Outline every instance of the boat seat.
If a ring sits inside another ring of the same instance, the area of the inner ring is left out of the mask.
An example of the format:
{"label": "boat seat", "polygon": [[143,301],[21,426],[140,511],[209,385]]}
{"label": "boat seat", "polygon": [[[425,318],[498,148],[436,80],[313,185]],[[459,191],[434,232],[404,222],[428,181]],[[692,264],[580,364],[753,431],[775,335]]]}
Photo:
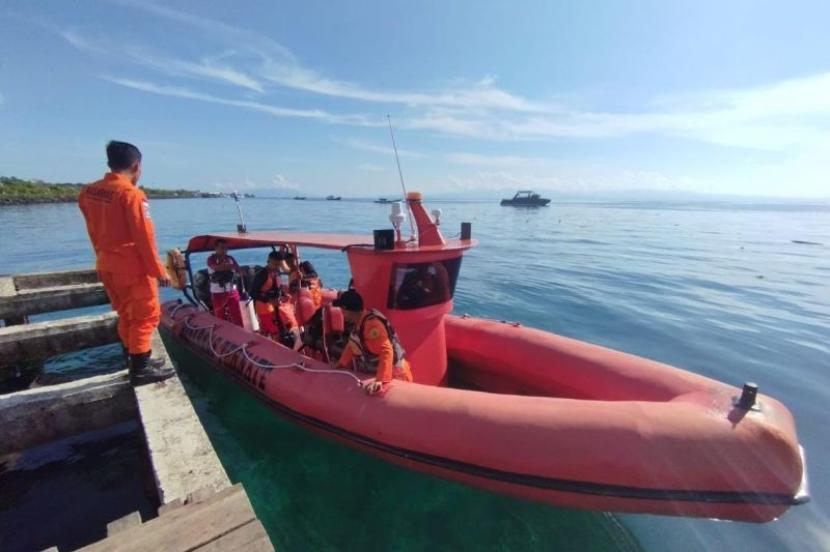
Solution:
{"label": "boat seat", "polygon": [[240,265],[240,271],[241,275],[237,277],[239,287],[241,292],[243,290],[250,293],[255,275],[264,268],[259,265]]}
{"label": "boat seat", "polygon": [[212,303],[210,291],[210,285],[209,272],[207,268],[197,271],[193,276],[193,289],[196,299],[210,307]]}

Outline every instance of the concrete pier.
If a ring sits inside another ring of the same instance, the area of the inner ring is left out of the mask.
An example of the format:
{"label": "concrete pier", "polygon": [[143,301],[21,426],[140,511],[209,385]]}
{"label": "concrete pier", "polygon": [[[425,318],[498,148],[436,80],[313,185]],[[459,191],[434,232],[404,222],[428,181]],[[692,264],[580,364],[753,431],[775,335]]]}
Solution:
{"label": "concrete pier", "polygon": [[[87,550],[256,550],[269,551],[273,548],[241,485],[233,485],[214,450],[177,374],[164,381],[135,388],[130,384],[126,369],[117,372],[55,385],[25,390],[0,396],[0,456],[19,453],[40,445],[133,421],[140,423],[153,476],[158,503],[158,517],[143,520],[138,512],[108,521],[106,529],[107,539],[88,545]],[[95,271],[65,271],[16,276],[0,277],[0,317],[6,317],[7,326],[0,328],[0,364],[11,365],[17,362],[41,361],[52,355],[117,341],[117,315],[111,313],[30,324],[25,323],[27,316],[54,306],[61,309],[101,303]],[[171,362],[157,331],[153,340],[153,355]],[[20,321],[20,325],[8,325],[8,319]],[[37,290],[24,300],[27,290]]]}
{"label": "concrete pier", "polygon": [[[159,497],[161,504],[168,504],[178,499],[183,500],[191,493],[205,489],[220,491],[229,487],[231,483],[208,438],[178,377],[174,377],[160,383],[135,387],[135,395],[151,459]],[[170,361],[160,337],[156,331],[153,340],[153,355]]]}

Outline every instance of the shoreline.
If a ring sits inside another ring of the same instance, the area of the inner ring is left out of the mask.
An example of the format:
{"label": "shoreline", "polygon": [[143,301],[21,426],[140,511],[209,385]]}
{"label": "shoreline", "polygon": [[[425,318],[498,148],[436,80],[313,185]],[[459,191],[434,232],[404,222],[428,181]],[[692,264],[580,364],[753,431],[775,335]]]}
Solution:
{"label": "shoreline", "polygon": [[[0,176],[0,206],[43,204],[66,203],[77,202],[81,189],[88,184],[82,183],[53,183],[36,180],[28,180],[15,177],[6,177]],[[230,197],[232,194],[216,192],[207,192],[199,190],[154,188],[143,186],[141,187],[148,199],[204,199]],[[239,194],[244,197],[253,197],[253,194]]]}
{"label": "shoreline", "polygon": [[[75,196],[69,196],[67,197],[43,197],[21,198],[0,198],[0,208],[5,207],[29,205],[71,203],[77,203],[79,197]],[[206,193],[203,195],[186,195],[182,196],[160,195],[155,195],[147,194],[147,199],[152,200],[181,199],[219,199],[223,196],[218,196]]]}

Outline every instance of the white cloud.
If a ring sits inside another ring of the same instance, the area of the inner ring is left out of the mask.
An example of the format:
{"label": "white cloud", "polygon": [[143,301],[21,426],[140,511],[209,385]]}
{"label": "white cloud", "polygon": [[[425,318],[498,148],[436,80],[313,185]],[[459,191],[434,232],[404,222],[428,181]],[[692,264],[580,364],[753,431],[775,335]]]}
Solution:
{"label": "white cloud", "polygon": [[357,170],[371,172],[383,172],[387,170],[387,168],[378,165],[366,163],[362,163],[355,167]]}
{"label": "white cloud", "polygon": [[616,192],[626,190],[699,191],[711,191],[711,183],[667,174],[658,171],[638,170],[615,170],[567,165],[552,165],[533,170],[519,168],[511,169],[483,169],[470,174],[454,174],[447,177],[451,191],[514,191],[520,189],[532,189],[538,191],[550,191],[586,194],[601,192]]}
{"label": "white cloud", "polygon": [[64,30],[57,30],[58,34],[62,37],[74,47],[81,51],[92,54],[100,54],[101,52],[100,48],[90,43],[86,38],[82,37],[79,33],[72,29],[66,29]]}
{"label": "white cloud", "polygon": [[[498,87],[492,75],[476,81],[454,79],[454,84],[434,91],[397,91],[379,90],[325,75],[303,65],[291,51],[269,37],[208,18],[137,0],[114,0],[119,4],[150,14],[166,22],[195,31],[194,45],[221,53],[188,60],[132,45],[114,53],[122,37],[105,46],[71,29],[59,32],[64,39],[83,52],[100,55],[118,53],[139,65],[173,77],[199,78],[230,85],[261,95],[273,87],[362,102],[400,106],[399,126],[406,129],[427,131],[451,136],[504,141],[521,140],[576,139],[583,140],[613,139],[642,134],[682,138],[721,146],[795,152],[823,143],[830,135],[830,72],[747,88],[716,90],[656,99],[635,112],[614,112],[590,110],[529,99]],[[272,115],[305,117],[331,123],[375,126],[380,123],[363,116],[330,114],[323,110],[276,107],[256,101],[232,99],[190,90],[186,93],[165,85],[132,86],[136,89],[267,112]],[[388,153],[376,148],[375,153]]]}
{"label": "white cloud", "polygon": [[[555,106],[529,100],[497,87],[495,77],[488,76],[473,82],[462,82],[456,86],[431,92],[417,91],[396,91],[374,90],[355,83],[328,77],[312,69],[303,66],[291,51],[270,38],[248,30],[235,27],[224,23],[152,3],[129,0],[121,0],[116,3],[144,11],[172,22],[183,24],[200,31],[211,40],[237,52],[240,62],[249,65],[247,72],[282,87],[334,97],[361,101],[419,107],[439,106],[469,109],[501,110],[534,113],[544,113],[558,110]],[[163,64],[168,64],[176,60],[166,60]]]}
{"label": "white cloud", "polygon": [[276,174],[273,178],[270,184],[269,188],[277,190],[294,191],[301,189],[299,185],[291,181],[282,174]]}
{"label": "white cloud", "polygon": [[307,110],[282,107],[253,101],[228,99],[198,92],[186,88],[161,85],[150,82],[108,76],[104,79],[120,86],[155,94],[243,108],[250,110],[262,112],[277,117],[301,118],[312,119],[334,124],[365,126],[377,126],[383,124],[379,122],[374,122],[364,116],[348,114],[344,115],[334,114],[321,110]]}
{"label": "white cloud", "polygon": [[[422,131],[453,137],[506,141],[563,139],[589,141],[621,139],[638,135],[689,140],[708,144],[774,152],[780,159],[756,170],[759,181],[801,179],[818,189],[827,173],[825,144],[830,143],[830,72],[806,76],[739,89],[721,89],[654,98],[635,111],[617,112],[526,98],[501,87],[491,75],[478,80],[448,79],[449,85],[433,90],[383,90],[324,74],[303,64],[293,52],[269,37],[218,21],[139,0],[114,0],[120,4],[159,18],[184,34],[189,31],[194,50],[203,52],[190,60],[146,47],[124,46],[120,35],[109,44],[95,42],[88,34],[69,29],[59,33],[78,50],[91,55],[116,56],[167,77],[196,79],[235,87],[248,95],[241,97],[138,79],[110,78],[111,82],[141,91],[255,111],[272,116],[302,118],[330,124],[361,126],[383,126],[383,118],[357,114],[338,114],[325,110],[304,107],[314,95],[375,104],[373,111],[385,113],[390,105],[397,106],[396,124],[402,129]],[[457,152],[446,155],[448,163],[491,169],[519,169],[538,160],[506,155],[486,156]],[[306,93],[302,109],[260,101],[274,90],[283,93],[279,103],[295,101],[297,95],[283,94],[286,90]],[[356,150],[392,156],[390,146],[350,139],[342,143]],[[423,154],[402,149],[401,157],[424,158]],[[801,171],[787,177],[786,169]]]}
{"label": "white cloud", "polygon": [[521,140],[559,138],[590,139],[618,138],[638,134],[652,134],[685,138],[717,145],[776,151],[796,150],[814,145],[830,138],[830,72],[747,89],[714,91],[671,99],[662,98],[656,109],[630,113],[595,112],[570,109],[555,114],[506,117],[485,113],[472,113],[461,110],[435,110],[416,115],[404,122],[405,127],[461,136],[502,140]]}
{"label": "white cloud", "polygon": [[258,181],[247,177],[242,181],[222,182],[218,182],[211,184],[212,188],[218,190],[226,192],[236,192],[260,190],[270,190],[294,192],[299,190],[300,186],[282,174],[277,174],[267,182]]}
{"label": "white cloud", "polygon": [[[334,141],[356,150],[390,156],[394,157],[394,151],[391,145],[386,145],[354,138],[344,138],[346,139],[335,138]],[[398,149],[398,154],[400,157],[413,158],[422,158],[426,157],[423,153],[405,149]]]}
{"label": "white cloud", "polygon": [[464,165],[490,167],[518,167],[536,165],[543,163],[543,159],[536,157],[489,155],[461,152],[450,153],[445,156],[450,163]]}
{"label": "white cloud", "polygon": [[263,84],[243,71],[238,70],[227,65],[216,62],[224,56],[203,58],[197,62],[192,62],[171,58],[158,58],[148,52],[133,51],[132,56],[136,62],[155,69],[172,76],[178,76],[200,78],[217,81],[236,86],[262,94],[266,91]]}
{"label": "white cloud", "polygon": [[132,63],[153,69],[166,75],[210,80],[239,87],[262,94],[265,90],[263,84],[245,72],[220,62],[224,59],[233,56],[234,52],[228,51],[216,56],[204,57],[195,62],[187,61],[158,54],[148,47],[120,46],[113,42],[95,41],[81,35],[73,29],[58,30],[58,34],[79,51],[96,56],[109,56],[118,51]]}

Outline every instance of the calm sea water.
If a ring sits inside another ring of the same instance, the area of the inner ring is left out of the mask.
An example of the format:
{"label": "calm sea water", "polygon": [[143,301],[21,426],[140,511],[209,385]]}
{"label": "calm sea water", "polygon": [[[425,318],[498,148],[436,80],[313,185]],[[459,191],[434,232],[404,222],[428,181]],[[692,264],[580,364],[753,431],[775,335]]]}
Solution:
{"label": "calm sea water", "polygon": [[[455,235],[461,221],[471,221],[480,245],[465,257],[456,296],[456,311],[511,320],[658,360],[737,385],[750,380],[785,403],[796,416],[800,439],[807,451],[813,501],[766,525],[572,511],[514,500],[403,470],[294,428],[180,351],[173,351],[191,379],[187,385],[231,478],[243,481],[278,550],[341,549],[382,550],[450,549],[455,550],[830,550],[830,408],[830,205],[674,204],[561,204],[537,210],[503,208],[494,203],[433,203],[442,209],[444,234]],[[93,261],[80,216],[74,204],[0,208],[3,250],[0,273],[88,267]],[[360,232],[387,226],[388,208],[368,202],[334,202],[255,199],[243,202],[250,229],[291,229]],[[185,245],[187,237],[204,232],[234,229],[237,217],[232,200],[157,200],[152,206],[161,249]],[[343,287],[349,279],[343,254],[308,250],[305,256],[315,262],[327,285]],[[66,373],[88,364],[75,356],[51,362],[49,370]],[[94,352],[105,366],[119,364],[114,347]],[[239,254],[241,262],[261,261],[261,252]]]}

